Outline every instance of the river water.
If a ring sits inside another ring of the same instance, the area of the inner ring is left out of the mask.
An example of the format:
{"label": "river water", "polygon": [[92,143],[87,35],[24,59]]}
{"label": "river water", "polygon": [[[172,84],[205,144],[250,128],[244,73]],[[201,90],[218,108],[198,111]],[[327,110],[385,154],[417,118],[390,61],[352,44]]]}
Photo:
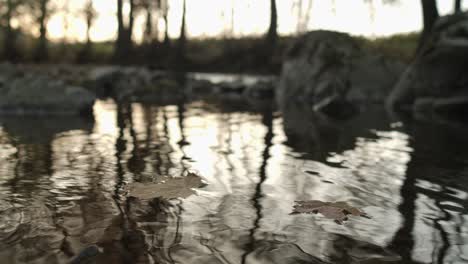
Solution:
{"label": "river water", "polygon": [[[268,106],[256,110],[231,104],[197,101],[168,105],[117,105],[111,100],[95,103],[95,122],[71,118],[0,118],[0,263],[67,263],[78,255],[86,260],[78,263],[395,263],[468,263],[468,129],[454,125],[439,125],[411,122],[405,124],[392,122],[382,109],[371,109],[348,121],[305,120],[304,115],[284,116]],[[186,171],[193,171],[201,175],[205,184],[193,195],[184,199],[143,201],[126,197],[126,186],[134,182],[148,183],[162,182],[169,177],[180,177]],[[344,201],[365,211],[371,218],[351,217],[343,226],[318,214],[290,215],[295,200]]]}

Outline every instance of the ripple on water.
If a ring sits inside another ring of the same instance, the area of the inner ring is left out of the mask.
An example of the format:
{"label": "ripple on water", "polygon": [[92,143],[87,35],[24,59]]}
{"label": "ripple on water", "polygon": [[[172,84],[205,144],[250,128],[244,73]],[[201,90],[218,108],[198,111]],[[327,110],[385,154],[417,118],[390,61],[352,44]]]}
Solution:
{"label": "ripple on water", "polygon": [[[11,120],[0,130],[0,257],[10,262],[65,263],[80,252],[93,245],[103,250],[92,257],[98,262],[115,262],[138,258],[138,262],[183,263],[285,263],[289,260],[315,262],[346,263],[367,260],[395,260],[401,257],[403,263],[428,262],[441,258],[448,263],[463,260],[468,239],[467,218],[467,187],[460,183],[468,175],[465,163],[459,161],[468,154],[447,149],[426,132],[431,130],[404,132],[404,125],[385,129],[362,121],[343,124],[347,128],[320,139],[322,144],[307,146],[289,145],[282,118],[273,112],[236,111],[200,102],[166,106],[135,104],[117,106],[111,101],[98,101],[95,107],[96,120],[91,128],[84,122],[63,123],[59,120],[36,120],[37,124],[48,121],[47,129],[39,128],[33,132],[43,138],[33,141],[19,124],[13,125]],[[170,200],[161,198],[142,200],[126,197],[127,186],[135,181],[146,185],[168,181],[172,177],[179,177],[189,170],[199,173],[207,184],[185,199]],[[372,219],[354,218],[341,226],[319,215],[290,215],[295,200],[344,201],[365,211]],[[459,138],[450,134],[444,140],[458,142]],[[444,137],[440,131],[433,136]],[[342,147],[335,142],[345,142]]]}

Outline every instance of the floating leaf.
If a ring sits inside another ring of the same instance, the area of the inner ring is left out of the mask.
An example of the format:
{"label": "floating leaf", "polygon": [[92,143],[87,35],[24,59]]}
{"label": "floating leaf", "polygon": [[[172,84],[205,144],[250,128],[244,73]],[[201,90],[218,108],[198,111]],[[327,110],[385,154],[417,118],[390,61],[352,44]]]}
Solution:
{"label": "floating leaf", "polygon": [[317,200],[311,200],[307,201],[296,201],[293,210],[292,214],[305,213],[312,213],[316,214],[319,213],[327,218],[335,220],[339,224],[343,224],[344,221],[348,220],[348,215],[359,216],[369,218],[369,216],[364,212],[356,208],[349,205],[345,202],[324,202]]}
{"label": "floating leaf", "polygon": [[128,192],[130,197],[134,197],[145,200],[159,197],[167,199],[181,198],[185,198],[195,193],[194,188],[198,188],[204,186],[201,177],[196,174],[192,172],[188,172],[186,176],[177,178],[168,178],[167,180],[157,183],[135,183],[129,184],[128,188]]}

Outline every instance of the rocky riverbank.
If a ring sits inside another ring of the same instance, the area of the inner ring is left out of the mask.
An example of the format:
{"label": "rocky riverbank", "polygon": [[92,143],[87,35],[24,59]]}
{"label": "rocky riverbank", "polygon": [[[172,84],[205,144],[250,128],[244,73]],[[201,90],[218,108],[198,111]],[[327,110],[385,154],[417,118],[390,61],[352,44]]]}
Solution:
{"label": "rocky riverbank", "polygon": [[286,118],[291,109],[302,109],[307,112],[319,113],[337,120],[350,118],[370,104],[382,104],[385,100],[390,109],[398,111],[407,110],[416,117],[450,116],[454,113],[466,117],[468,101],[468,78],[465,72],[468,65],[468,13],[461,13],[440,18],[429,38],[421,47],[415,60],[409,66],[402,62],[365,48],[360,41],[344,33],[325,31],[313,31],[297,39],[284,57],[282,74],[278,77],[228,78],[212,78],[195,74],[180,75],[144,67],[48,65],[16,65],[4,64],[0,66],[0,113],[18,115],[80,115],[92,113],[95,98],[111,98],[120,103],[138,102],[143,103],[172,104],[183,101],[203,99],[224,102],[235,102],[259,108],[276,102]]}

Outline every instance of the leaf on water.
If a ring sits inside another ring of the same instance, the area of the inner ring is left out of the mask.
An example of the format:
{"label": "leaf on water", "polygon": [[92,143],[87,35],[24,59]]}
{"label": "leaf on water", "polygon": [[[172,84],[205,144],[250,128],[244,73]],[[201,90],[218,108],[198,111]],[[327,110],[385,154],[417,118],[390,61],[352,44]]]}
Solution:
{"label": "leaf on water", "polygon": [[167,199],[184,198],[188,197],[193,194],[195,194],[194,188],[198,188],[204,186],[201,177],[194,173],[189,172],[186,176],[178,178],[169,178],[162,182],[156,183],[133,183],[129,184],[128,189],[128,196],[146,200],[159,197]]}
{"label": "leaf on water", "polygon": [[363,217],[370,218],[366,213],[357,208],[353,207],[342,201],[338,202],[324,202],[317,200],[311,200],[307,201],[296,201],[291,214],[308,213],[321,214],[327,218],[335,220],[339,224],[343,224],[344,221],[348,220],[348,215],[359,216]]}

